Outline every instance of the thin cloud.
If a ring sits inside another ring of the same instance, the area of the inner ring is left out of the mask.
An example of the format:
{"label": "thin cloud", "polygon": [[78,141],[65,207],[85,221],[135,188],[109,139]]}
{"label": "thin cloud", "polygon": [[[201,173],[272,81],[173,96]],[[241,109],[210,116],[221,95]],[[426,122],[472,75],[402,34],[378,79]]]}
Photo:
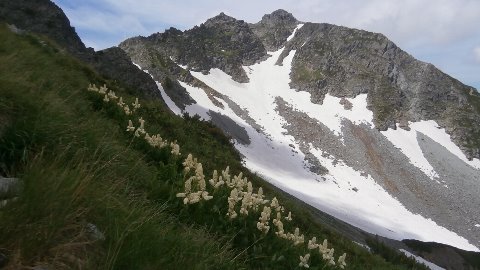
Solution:
{"label": "thin cloud", "polygon": [[480,64],[480,46],[479,46],[473,49],[473,51],[474,57],[478,64],[479,62]]}

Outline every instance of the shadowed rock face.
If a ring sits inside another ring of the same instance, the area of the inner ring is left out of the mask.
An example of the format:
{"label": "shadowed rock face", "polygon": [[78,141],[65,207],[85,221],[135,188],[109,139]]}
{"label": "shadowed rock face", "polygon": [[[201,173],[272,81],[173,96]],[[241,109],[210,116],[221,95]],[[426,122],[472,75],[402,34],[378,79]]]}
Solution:
{"label": "shadowed rock face", "polygon": [[96,52],[91,48],[86,48],[70,23],[68,19],[60,8],[49,0],[19,0],[17,1],[0,1],[0,20],[15,25],[16,28],[30,32],[43,35],[54,41],[68,52],[80,60],[91,65],[102,75],[119,83],[129,89],[132,94],[149,98],[154,98],[163,101],[159,91],[155,82],[146,74],[133,65],[130,58],[121,49],[114,47],[104,50]]}
{"label": "shadowed rock face", "polygon": [[176,63],[187,66],[192,70],[206,73],[213,68],[220,68],[239,82],[247,82],[248,78],[241,65],[250,65],[266,57],[266,51],[261,41],[252,31],[247,23],[233,18],[222,13],[202,24],[184,32],[171,28],[163,33],[154,34],[146,38],[138,37],[128,39],[119,45],[123,49],[135,60],[147,66],[151,66],[151,61],[155,62],[155,69],[169,71],[175,75],[175,72],[171,72],[173,62],[168,60],[174,59]]}
{"label": "shadowed rock face", "polygon": [[130,87],[132,92],[131,94],[143,96],[149,98],[161,99],[161,95],[155,83],[149,75],[136,67],[126,53],[121,49],[117,47],[113,47],[96,52],[93,63],[96,69],[105,76],[116,80],[120,80]]}
{"label": "shadowed rock face", "polygon": [[247,132],[244,128],[240,126],[233,120],[227,116],[221,114],[213,111],[209,111],[209,115],[211,116],[211,120],[213,124],[214,124],[225,132],[225,133],[233,138],[243,145],[247,145],[251,143],[250,139]]}

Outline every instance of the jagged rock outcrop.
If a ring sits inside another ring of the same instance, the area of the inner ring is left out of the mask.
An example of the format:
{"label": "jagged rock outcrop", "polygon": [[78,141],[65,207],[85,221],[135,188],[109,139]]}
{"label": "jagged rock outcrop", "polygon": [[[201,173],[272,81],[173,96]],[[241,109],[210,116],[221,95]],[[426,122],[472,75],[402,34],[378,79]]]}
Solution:
{"label": "jagged rock outcrop", "polygon": [[369,108],[373,111],[375,126],[379,129],[396,128],[396,124],[401,122],[403,127],[407,121],[434,120],[447,130],[456,144],[460,146],[469,157],[480,157],[480,97],[477,91],[442,72],[430,64],[419,61],[399,48],[384,36],[379,34],[327,24],[306,23],[297,33],[295,37],[287,44],[279,62],[292,50],[296,50],[292,65],[291,84],[293,88],[311,93],[312,102],[321,103],[327,93],[339,97],[353,97],[362,93],[368,93]]}
{"label": "jagged rock outcrop", "polygon": [[261,21],[257,23],[250,25],[253,31],[262,41],[265,47],[269,51],[275,51],[279,49],[283,46],[287,39],[295,28],[300,22],[290,13],[284,10],[280,9],[270,14],[267,14],[263,16]]}
{"label": "jagged rock outcrop", "polygon": [[118,82],[129,90],[134,94],[149,98],[155,98],[163,101],[157,87],[156,83],[146,74],[133,65],[128,55],[118,48],[110,48],[102,51],[96,52],[91,48],[87,48],[81,40],[70,23],[68,19],[60,8],[49,0],[19,0],[17,1],[0,1],[0,21],[4,21],[15,26],[16,28],[30,32],[43,35],[54,41],[68,52],[80,60],[92,66],[102,75]]}
{"label": "jagged rock outcrop", "polygon": [[[213,68],[218,68],[224,71],[234,79],[240,82],[247,82],[248,78],[241,65],[250,65],[266,57],[266,50],[259,38],[253,32],[247,23],[233,18],[221,13],[202,24],[184,32],[174,28],[171,28],[163,33],[154,34],[146,38],[140,37],[128,39],[118,46],[126,51],[136,63],[138,60],[140,66],[147,68],[151,65],[146,66],[142,65],[146,62],[156,61],[155,65],[160,69],[173,69],[169,60],[173,59],[176,63],[187,66],[192,70],[206,73]],[[149,56],[151,60],[145,61]]]}

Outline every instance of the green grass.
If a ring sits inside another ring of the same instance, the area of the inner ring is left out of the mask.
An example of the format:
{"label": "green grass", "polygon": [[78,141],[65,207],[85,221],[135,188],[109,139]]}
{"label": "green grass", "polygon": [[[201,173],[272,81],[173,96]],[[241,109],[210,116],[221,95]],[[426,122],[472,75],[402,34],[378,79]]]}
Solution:
{"label": "green grass", "polygon": [[[183,186],[182,161],[189,152],[199,159],[208,178],[214,169],[219,170],[229,166],[233,175],[241,171],[257,187],[261,185],[270,197],[276,196],[286,208],[294,213],[295,226],[300,227],[303,233],[321,239],[328,238],[336,251],[336,257],[346,251],[349,269],[409,269],[410,265],[394,259],[392,264],[379,256],[374,255],[318,223],[310,211],[299,202],[285,195],[242,167],[240,156],[220,130],[211,124],[192,117],[181,118],[173,115],[155,101],[140,100],[142,106],[135,116],[126,117],[116,105],[102,102],[102,97],[85,90],[89,83],[106,84],[130,103],[135,98],[116,84],[102,78],[88,67],[65,54],[45,38],[15,35],[1,25],[0,33],[0,119],[4,120],[0,127],[0,175],[22,178],[25,187],[18,200],[0,209],[0,250],[10,257],[9,267],[13,269],[38,265],[48,265],[62,269],[292,269],[298,266],[298,256],[306,253],[305,247],[293,247],[289,242],[276,238],[272,232],[263,237],[255,226],[258,216],[231,221],[226,218],[226,191],[216,192],[214,200],[186,207],[175,195]],[[125,131],[128,120],[143,116],[150,134],[158,133],[170,141],[177,140],[181,147],[182,157],[176,158],[170,154],[170,148],[154,149]],[[87,229],[89,223],[96,225],[105,236],[105,240],[95,240]],[[325,269],[318,255],[313,255],[312,269]],[[294,224],[286,229],[293,230]]]}

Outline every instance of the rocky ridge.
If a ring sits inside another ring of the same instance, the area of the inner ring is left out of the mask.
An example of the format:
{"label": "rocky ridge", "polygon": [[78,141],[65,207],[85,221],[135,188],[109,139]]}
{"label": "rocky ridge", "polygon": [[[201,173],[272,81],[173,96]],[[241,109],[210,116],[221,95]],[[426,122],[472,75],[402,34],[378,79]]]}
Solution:
{"label": "rocky ridge", "polygon": [[[252,31],[246,22],[238,20],[221,13],[202,24],[184,32],[174,28],[170,28],[163,33],[157,33],[147,37],[138,37],[127,39],[118,46],[123,49],[140,65],[147,69],[152,66],[145,62],[155,61],[156,69],[172,69],[172,60],[178,64],[186,66],[191,70],[206,73],[213,68],[220,68],[239,82],[248,82],[248,78],[242,67],[244,65],[250,65],[266,57],[266,50],[260,40]],[[180,75],[173,70],[173,74]]]}

